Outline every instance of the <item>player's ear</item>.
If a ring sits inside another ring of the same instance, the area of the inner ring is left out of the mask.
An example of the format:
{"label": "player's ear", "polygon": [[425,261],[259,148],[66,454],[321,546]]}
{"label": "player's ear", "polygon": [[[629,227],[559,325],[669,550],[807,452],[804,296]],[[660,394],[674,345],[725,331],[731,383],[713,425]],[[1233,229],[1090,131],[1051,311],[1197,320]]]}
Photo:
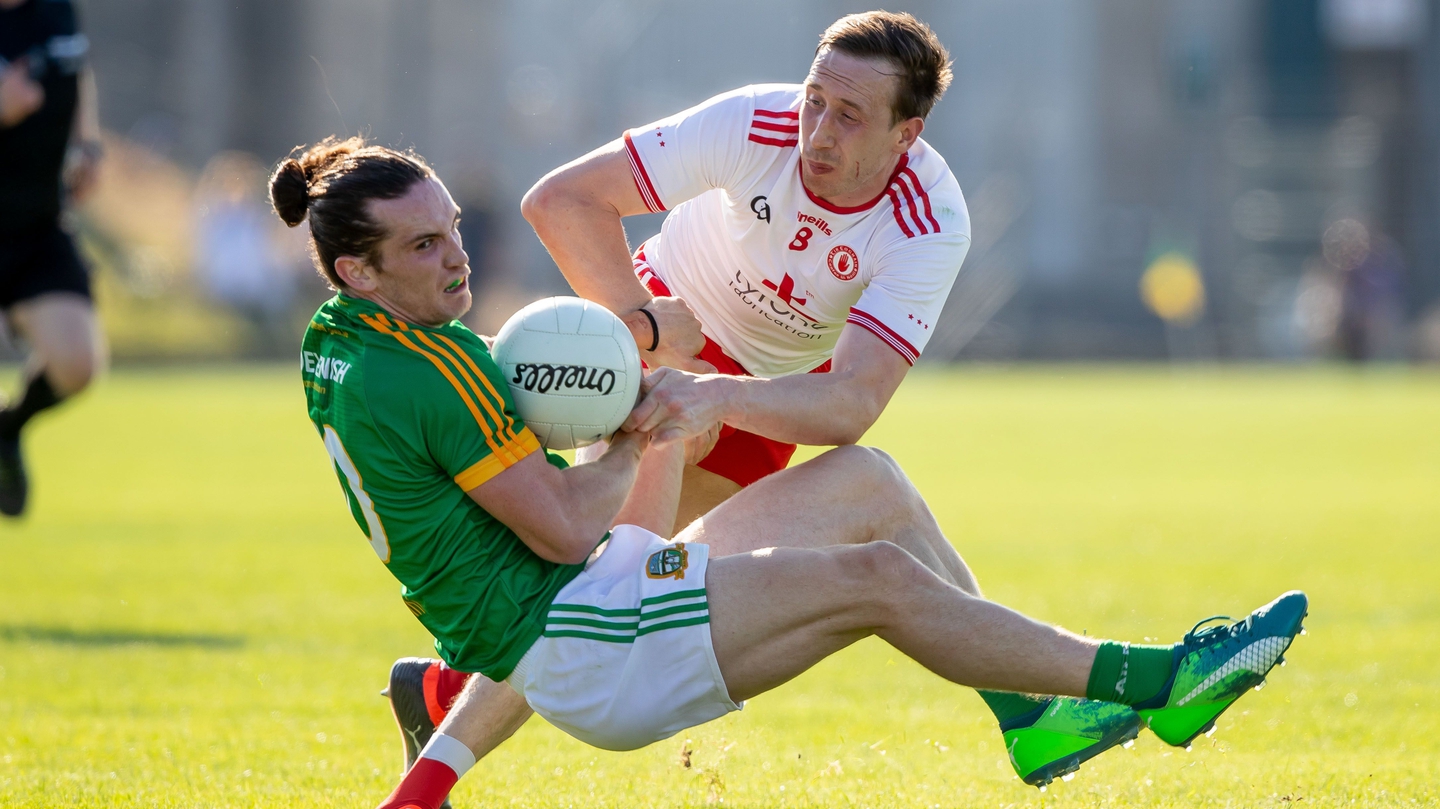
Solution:
{"label": "player's ear", "polygon": [[896,154],[902,154],[908,151],[918,139],[924,128],[924,120],[917,116],[901,122],[895,126],[896,140],[894,150]]}
{"label": "player's ear", "polygon": [[355,256],[338,256],[335,261],[335,270],[340,279],[347,287],[364,292],[373,292],[377,287],[375,272],[368,262],[363,258]]}

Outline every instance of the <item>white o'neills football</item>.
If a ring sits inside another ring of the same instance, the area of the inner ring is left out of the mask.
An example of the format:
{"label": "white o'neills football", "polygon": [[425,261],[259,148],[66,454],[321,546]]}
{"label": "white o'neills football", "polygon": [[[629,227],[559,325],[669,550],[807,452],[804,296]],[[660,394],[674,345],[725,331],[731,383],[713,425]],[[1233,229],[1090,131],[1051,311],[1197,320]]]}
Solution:
{"label": "white o'neills football", "polygon": [[599,304],[575,297],[553,297],[534,302],[513,315],[497,334],[491,352],[509,385],[519,415],[545,448],[555,450],[583,447],[609,437],[624,422],[639,397],[642,374],[638,348],[626,325],[614,314]]}

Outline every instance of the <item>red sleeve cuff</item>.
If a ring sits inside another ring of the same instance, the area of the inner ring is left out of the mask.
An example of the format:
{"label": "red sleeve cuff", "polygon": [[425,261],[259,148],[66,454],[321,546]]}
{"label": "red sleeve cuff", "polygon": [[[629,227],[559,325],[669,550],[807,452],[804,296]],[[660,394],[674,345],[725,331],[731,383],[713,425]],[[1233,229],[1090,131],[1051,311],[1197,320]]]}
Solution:
{"label": "red sleeve cuff", "polygon": [[652,213],[658,213],[666,210],[648,175],[642,160],[628,130],[623,137],[634,181],[648,211]]}
{"label": "red sleeve cuff", "polygon": [[854,323],[870,331],[889,345],[906,360],[912,367],[920,354],[913,345],[872,315],[852,307],[846,323]]}

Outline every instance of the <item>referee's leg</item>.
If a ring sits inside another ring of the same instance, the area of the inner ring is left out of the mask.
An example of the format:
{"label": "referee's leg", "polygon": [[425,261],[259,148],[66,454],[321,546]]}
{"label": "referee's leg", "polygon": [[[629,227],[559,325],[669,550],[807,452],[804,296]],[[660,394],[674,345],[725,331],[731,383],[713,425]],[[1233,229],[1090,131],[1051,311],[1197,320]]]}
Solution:
{"label": "referee's leg", "polygon": [[8,314],[15,330],[24,337],[31,350],[19,394],[0,414],[0,515],[17,516],[23,512],[28,495],[28,483],[20,450],[22,430],[33,417],[83,390],[104,366],[105,350],[90,298],[76,292],[58,291],[44,293],[13,304]]}

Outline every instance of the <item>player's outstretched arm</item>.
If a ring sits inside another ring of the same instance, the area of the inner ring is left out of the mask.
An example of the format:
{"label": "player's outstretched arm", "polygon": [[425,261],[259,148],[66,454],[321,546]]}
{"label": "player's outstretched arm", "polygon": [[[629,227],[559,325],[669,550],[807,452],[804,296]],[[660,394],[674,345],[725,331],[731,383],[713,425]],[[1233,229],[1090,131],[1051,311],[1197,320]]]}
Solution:
{"label": "player's outstretched arm", "polygon": [[[623,140],[618,139],[547,174],[528,191],[521,203],[522,212],[578,296],[600,303],[619,315],[631,330],[649,367],[669,366],[697,372],[714,370],[694,357],[705,346],[697,317],[677,298],[653,298],[634,274],[621,218],[649,212],[634,183]],[[656,341],[649,318],[637,310],[645,306],[659,325],[659,345],[654,352],[643,351]]]}
{"label": "player's outstretched arm", "polygon": [[548,561],[573,565],[583,562],[613,523],[633,486],[642,455],[650,439],[645,433],[618,433],[601,459],[562,470],[551,465],[541,452],[534,453],[466,493],[483,508],[516,533],[531,550]]}
{"label": "player's outstretched arm", "polygon": [[663,369],[647,377],[643,384],[647,394],[626,423],[625,428],[654,432],[659,441],[694,435],[717,421],[782,442],[826,446],[857,443],[884,409],[909,370],[909,363],[886,343],[864,328],[847,326],[840,336],[830,373],[795,375],[771,379],[717,375],[696,376]]}

